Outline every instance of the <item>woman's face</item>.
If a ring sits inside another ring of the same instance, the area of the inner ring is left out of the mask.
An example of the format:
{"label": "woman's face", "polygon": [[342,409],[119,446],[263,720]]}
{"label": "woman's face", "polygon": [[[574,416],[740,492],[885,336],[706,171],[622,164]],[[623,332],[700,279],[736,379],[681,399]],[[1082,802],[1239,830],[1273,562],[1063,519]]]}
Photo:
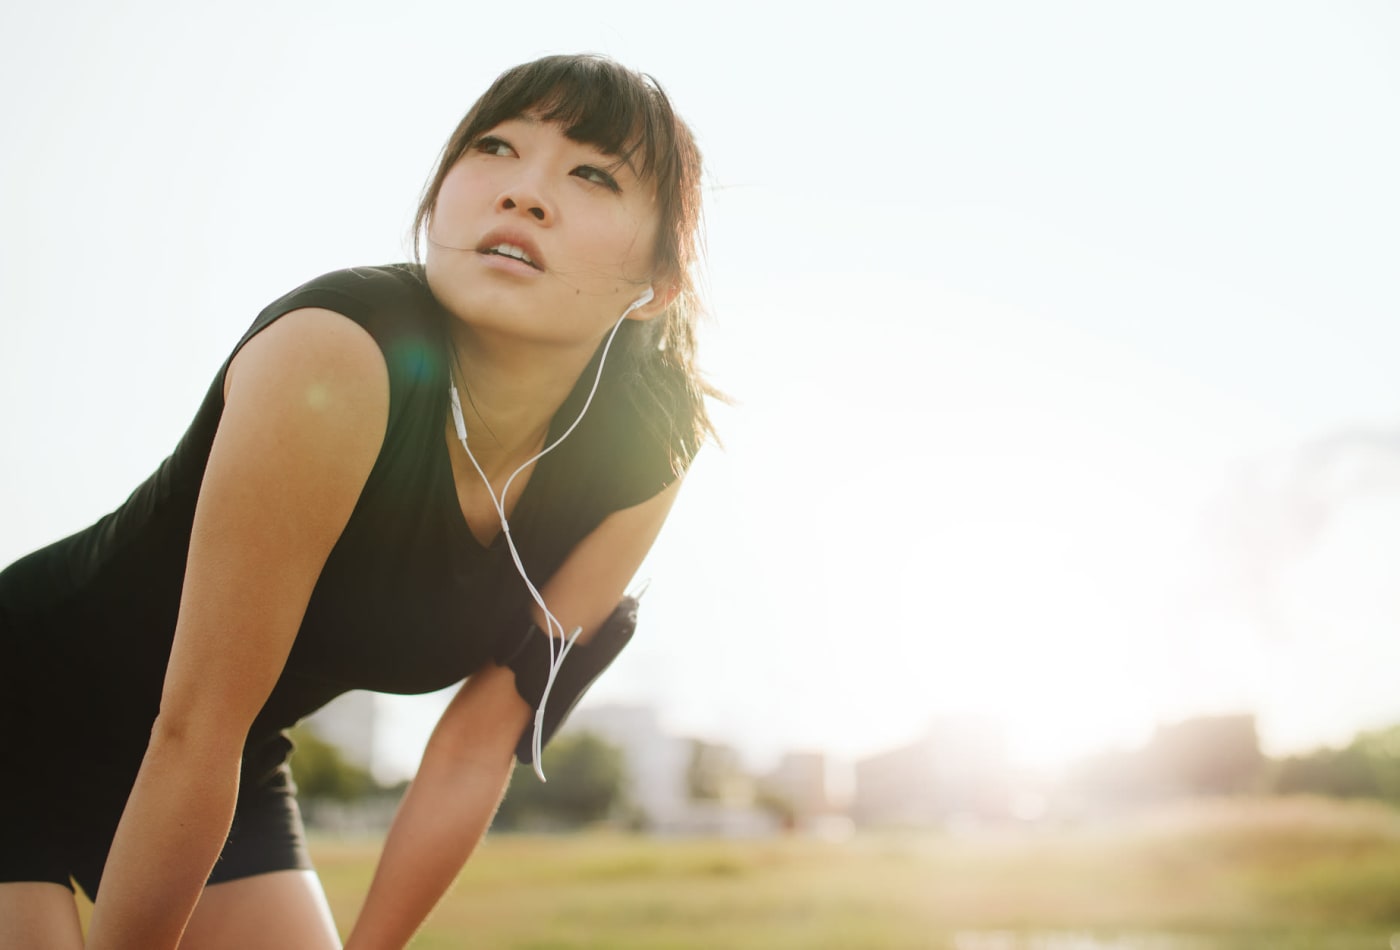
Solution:
{"label": "woman's face", "polygon": [[[620,159],[566,137],[559,126],[522,117],[499,124],[472,143],[445,176],[429,222],[425,264],[429,285],[440,302],[454,315],[478,330],[504,333],[537,342],[593,345],[653,280],[653,251],[659,225],[654,189]],[[651,311],[645,308],[632,315],[645,318]]]}

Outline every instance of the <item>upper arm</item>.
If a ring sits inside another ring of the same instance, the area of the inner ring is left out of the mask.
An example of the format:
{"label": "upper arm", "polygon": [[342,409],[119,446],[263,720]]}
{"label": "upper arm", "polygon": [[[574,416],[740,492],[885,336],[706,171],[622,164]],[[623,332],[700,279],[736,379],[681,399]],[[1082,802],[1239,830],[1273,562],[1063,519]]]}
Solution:
{"label": "upper arm", "polygon": [[[567,633],[582,627],[579,641],[562,668],[583,658],[577,647],[586,647],[592,636],[617,608],[625,590],[660,531],[680,489],[679,478],[655,496],[635,506],[612,513],[578,543],[541,591],[544,600]],[[534,709],[522,695],[511,667],[489,665],[471,676],[444,713],[439,730],[479,736],[484,730],[493,733],[503,753],[514,752]],[[559,695],[557,691],[549,697],[549,708],[572,703],[576,697]],[[543,629],[546,621],[536,605],[535,622]]]}
{"label": "upper arm", "polygon": [[251,339],[232,360],[225,381],[225,406],[211,450],[196,507],[177,626],[160,705],[163,722],[242,743],[248,728],[279,676],[321,568],[349,518],[380,449],[387,424],[389,395],[387,367],[377,345],[364,329],[335,312],[310,308],[289,312]]}
{"label": "upper arm", "polygon": [[[581,626],[580,642],[584,643],[612,611],[658,535],[679,491],[681,479],[677,479],[660,492],[642,503],[610,514],[574,548],[541,592],[550,610],[563,626],[566,636]],[[536,606],[535,621],[543,628],[546,621]]]}

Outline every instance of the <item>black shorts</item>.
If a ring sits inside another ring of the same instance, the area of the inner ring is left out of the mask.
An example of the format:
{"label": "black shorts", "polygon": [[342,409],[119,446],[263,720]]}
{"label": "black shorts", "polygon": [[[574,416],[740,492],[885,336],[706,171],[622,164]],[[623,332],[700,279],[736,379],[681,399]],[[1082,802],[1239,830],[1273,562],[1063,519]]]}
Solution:
{"label": "black shorts", "polygon": [[[96,898],[106,858],[145,748],[148,729],[108,728],[98,710],[31,695],[11,669],[0,668],[0,882],[52,882],[71,888],[74,880],[91,899]],[[235,816],[221,855],[207,881],[212,884],[273,871],[312,868],[287,758],[291,745],[284,735],[276,734],[248,745]]]}

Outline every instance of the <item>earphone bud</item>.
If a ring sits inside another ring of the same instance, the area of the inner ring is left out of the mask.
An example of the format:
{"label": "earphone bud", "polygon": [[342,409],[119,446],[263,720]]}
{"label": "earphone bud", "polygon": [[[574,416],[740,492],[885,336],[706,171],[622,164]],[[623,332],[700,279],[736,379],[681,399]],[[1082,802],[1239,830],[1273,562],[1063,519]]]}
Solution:
{"label": "earphone bud", "polygon": [[654,289],[649,284],[641,296],[630,305],[621,316],[624,318],[637,309],[645,305],[653,300],[655,296]]}

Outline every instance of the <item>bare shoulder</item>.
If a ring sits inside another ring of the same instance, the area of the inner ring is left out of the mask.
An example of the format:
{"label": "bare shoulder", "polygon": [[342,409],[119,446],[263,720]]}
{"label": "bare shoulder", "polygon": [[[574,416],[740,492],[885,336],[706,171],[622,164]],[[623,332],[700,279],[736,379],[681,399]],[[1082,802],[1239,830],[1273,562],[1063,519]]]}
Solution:
{"label": "bare shoulder", "polygon": [[249,340],[231,360],[223,382],[224,400],[228,402],[237,386],[250,383],[260,389],[270,387],[274,390],[295,387],[313,406],[331,395],[334,389],[364,387],[360,394],[361,399],[380,396],[387,407],[388,371],[381,351],[369,332],[344,315],[323,308],[303,308],[286,313]]}
{"label": "bare shoulder", "polygon": [[246,496],[254,485],[261,505],[280,499],[290,524],[324,516],[325,526],[342,525],[381,448],[389,415],[389,372],[381,350],[369,333],[349,318],[329,310],[308,308],[288,312],[249,340],[234,357],[224,379],[224,406],[200,495],[210,509],[218,498],[229,495],[235,517],[246,517]]}

